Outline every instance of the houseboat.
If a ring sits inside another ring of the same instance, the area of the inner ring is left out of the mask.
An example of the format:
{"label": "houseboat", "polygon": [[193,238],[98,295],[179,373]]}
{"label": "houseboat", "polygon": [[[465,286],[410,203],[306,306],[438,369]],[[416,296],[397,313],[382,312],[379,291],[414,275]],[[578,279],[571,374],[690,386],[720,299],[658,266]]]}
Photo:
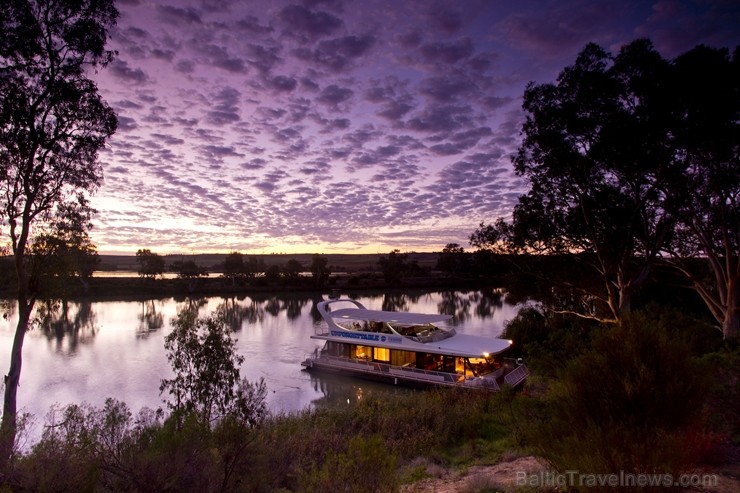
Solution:
{"label": "houseboat", "polygon": [[528,370],[521,360],[505,359],[502,354],[513,344],[509,340],[463,334],[440,325],[453,317],[446,315],[370,310],[357,301],[350,299],[330,299],[317,303],[316,308],[326,322],[326,326],[317,326],[316,333],[310,338],[325,341],[323,348],[318,348],[301,363],[306,370],[330,372],[378,380],[400,385],[423,387],[442,386],[482,389],[496,391],[504,385],[519,386],[528,377]]}

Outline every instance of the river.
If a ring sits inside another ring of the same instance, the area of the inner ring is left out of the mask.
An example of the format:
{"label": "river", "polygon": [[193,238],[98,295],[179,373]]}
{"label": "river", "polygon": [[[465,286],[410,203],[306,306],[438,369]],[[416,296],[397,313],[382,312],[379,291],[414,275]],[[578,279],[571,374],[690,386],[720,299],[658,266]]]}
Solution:
{"label": "river", "polygon": [[[40,320],[26,336],[23,353],[23,366],[18,397],[19,409],[33,414],[38,428],[51,406],[85,402],[100,408],[108,396],[125,401],[135,414],[143,407],[165,407],[159,391],[160,380],[172,376],[164,348],[164,337],[171,331],[171,321],[179,310],[196,306],[201,316],[225,309],[236,340],[238,353],[245,357],[240,374],[252,382],[264,377],[268,390],[268,406],[272,412],[291,412],[328,402],[339,402],[357,398],[367,392],[395,391],[393,387],[350,379],[318,377],[303,371],[300,362],[322,342],[310,339],[317,325],[324,323],[313,307],[322,294],[290,293],[226,297],[142,299],[137,300],[73,302],[48,308],[44,303],[37,306],[37,316]],[[501,334],[505,321],[514,317],[520,307],[506,303],[504,291],[497,289],[467,291],[418,291],[402,293],[362,294],[352,296],[368,308],[429,313],[442,313],[455,316],[447,324],[464,333],[493,336]],[[17,317],[12,302],[3,301],[3,317],[0,321],[0,371],[7,372]]]}

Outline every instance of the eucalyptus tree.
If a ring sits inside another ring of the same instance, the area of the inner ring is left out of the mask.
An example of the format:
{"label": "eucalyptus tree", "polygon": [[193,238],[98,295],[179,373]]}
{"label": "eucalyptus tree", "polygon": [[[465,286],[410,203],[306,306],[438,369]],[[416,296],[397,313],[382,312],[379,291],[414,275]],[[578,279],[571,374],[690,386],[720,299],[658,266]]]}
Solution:
{"label": "eucalyptus tree", "polygon": [[8,236],[17,275],[18,322],[11,351],[9,372],[6,376],[0,448],[0,459],[7,460],[10,456],[15,433],[17,391],[21,372],[22,348],[30,317],[39,293],[39,284],[31,265],[31,247],[37,234],[52,222],[57,211],[71,204],[84,209],[87,205],[84,195],[98,188],[102,178],[102,170],[98,160],[98,152],[116,129],[117,119],[114,112],[99,95],[96,85],[89,77],[89,71],[111,62],[114,53],[105,49],[109,31],[119,15],[112,0],[4,0],[0,5],[0,136],[0,212],[3,221],[2,232]]}
{"label": "eucalyptus tree", "polygon": [[665,187],[668,194],[679,199],[678,223],[675,235],[669,249],[672,263],[688,277],[721,328],[725,338],[740,338],[740,48],[736,48],[731,56],[729,50],[699,46],[674,60],[675,100],[681,117],[675,131],[676,141],[676,158],[681,170]]}
{"label": "eucalyptus tree", "polygon": [[315,286],[319,288],[323,287],[328,281],[331,273],[331,269],[328,265],[328,258],[319,254],[313,254],[312,261],[310,268]]}
{"label": "eucalyptus tree", "polygon": [[164,274],[166,266],[165,259],[160,255],[148,249],[139,249],[136,253],[136,259],[139,264],[138,275],[144,278],[153,279]]}
{"label": "eucalyptus tree", "polygon": [[482,224],[471,236],[471,244],[481,247],[501,246],[503,250],[547,254],[576,253],[601,280],[597,285],[575,285],[589,301],[590,311],[578,315],[614,322],[630,310],[633,291],[644,283],[670,232],[673,222],[672,209],[664,207],[667,199],[660,185],[672,166],[671,112],[665,85],[671,64],[661,57],[648,40],[637,40],[625,46],[614,56],[595,44],[589,44],[581,51],[573,65],[565,68],[559,75],[556,83],[529,84],[525,91],[523,106],[527,116],[523,128],[524,139],[513,161],[517,173],[528,178],[532,188],[518,199],[511,223],[500,220],[492,225]]}

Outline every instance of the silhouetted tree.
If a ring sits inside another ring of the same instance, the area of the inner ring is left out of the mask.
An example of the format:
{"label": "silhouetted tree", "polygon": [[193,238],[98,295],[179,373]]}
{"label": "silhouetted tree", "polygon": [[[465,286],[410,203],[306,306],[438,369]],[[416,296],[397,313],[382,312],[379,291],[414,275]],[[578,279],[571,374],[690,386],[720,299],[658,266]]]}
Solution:
{"label": "silhouetted tree", "polygon": [[[681,171],[664,185],[666,194],[678,202],[678,226],[669,248],[673,264],[688,277],[720,326],[725,338],[740,338],[740,50],[736,49],[732,58],[727,49],[712,49],[702,45],[675,59],[672,81],[678,88],[674,91],[677,111],[681,116],[674,132],[676,149],[675,156]],[[706,275],[695,268],[698,258],[712,275]]]}
{"label": "silhouetted tree", "polygon": [[265,279],[269,282],[279,282],[283,274],[281,269],[279,265],[273,264],[266,268],[265,273]]}
{"label": "silhouetted tree", "polygon": [[296,282],[300,277],[301,272],[303,272],[304,268],[302,264],[298,261],[294,259],[291,259],[287,261],[282,270],[284,276],[287,282]]}
{"label": "silhouetted tree", "polygon": [[319,288],[323,287],[328,281],[332,270],[328,266],[328,259],[325,257],[315,253],[312,258],[311,271],[315,286]]}
{"label": "silhouetted tree", "polygon": [[408,266],[408,254],[402,254],[399,249],[395,249],[390,252],[388,256],[381,256],[378,261],[379,268],[383,274],[385,282],[389,284],[396,284],[400,282]]}
{"label": "silhouetted tree", "polygon": [[528,116],[523,127],[524,139],[514,160],[516,172],[530,180],[530,191],[518,199],[511,224],[500,220],[493,225],[482,225],[471,237],[472,245],[514,252],[555,254],[581,252],[580,258],[601,277],[600,285],[572,285],[589,298],[599,302],[591,312],[577,314],[604,320],[617,320],[630,310],[634,290],[644,283],[658,255],[665,246],[674,224],[673,208],[661,185],[674,172],[672,134],[675,117],[671,110],[671,93],[664,88],[671,75],[669,62],[663,59],[647,40],[637,40],[625,46],[614,57],[595,44],[589,44],[578,56],[574,65],[564,68],[555,84],[530,84],[525,91],[523,106]]}
{"label": "silhouetted tree", "polygon": [[245,358],[237,354],[235,343],[222,316],[218,315],[198,319],[193,310],[186,309],[181,311],[173,322],[173,330],[165,339],[165,349],[174,374],[173,378],[161,380],[160,393],[167,392],[172,398],[167,404],[178,419],[193,412],[203,424],[210,426],[214,422],[230,415],[251,426],[256,426],[268,413],[265,401],[267,391],[263,379],[254,385],[241,377],[239,367]]}
{"label": "silhouetted tree", "polygon": [[228,254],[224,260],[223,273],[224,277],[231,279],[233,285],[235,285],[237,280],[244,278],[246,276],[244,260],[244,255],[236,251]]}
{"label": "silhouetted tree", "polygon": [[162,256],[147,249],[139,249],[136,253],[136,259],[139,264],[139,268],[138,272],[141,277],[153,279],[157,276],[163,274],[165,269],[165,261]]}
{"label": "silhouetted tree", "polygon": [[19,316],[10,359],[10,369],[5,378],[5,392],[0,445],[0,471],[10,456],[15,433],[17,390],[20,378],[22,347],[30,316],[37,298],[39,286],[29,265],[28,253],[37,227],[52,220],[56,206],[72,203],[85,207],[84,193],[94,191],[100,183],[102,170],[98,162],[98,152],[116,129],[117,121],[114,111],[101,99],[95,83],[87,77],[96,66],[104,66],[113,58],[113,52],[105,50],[109,29],[114,26],[118,15],[112,0],[8,0],[0,3],[0,150],[0,210],[14,257],[18,284],[17,299]]}
{"label": "silhouetted tree", "polygon": [[436,266],[438,269],[450,275],[458,275],[464,273],[467,269],[467,264],[468,260],[467,255],[464,251],[463,247],[456,243],[450,243],[445,246],[440,254],[439,254]]}
{"label": "silhouetted tree", "polygon": [[87,291],[90,279],[100,260],[95,246],[90,239],[88,232],[92,227],[91,222],[92,211],[84,201],[81,205],[67,204],[59,206],[54,221],[50,223],[48,229],[37,234],[30,249],[34,277],[40,278],[47,296],[65,298],[68,293],[70,281],[75,279],[81,282],[85,291]]}
{"label": "silhouetted tree", "polygon": [[208,276],[208,269],[198,265],[194,260],[189,260],[185,261],[175,261],[170,266],[170,270],[177,273],[178,278],[185,279],[194,279]]}

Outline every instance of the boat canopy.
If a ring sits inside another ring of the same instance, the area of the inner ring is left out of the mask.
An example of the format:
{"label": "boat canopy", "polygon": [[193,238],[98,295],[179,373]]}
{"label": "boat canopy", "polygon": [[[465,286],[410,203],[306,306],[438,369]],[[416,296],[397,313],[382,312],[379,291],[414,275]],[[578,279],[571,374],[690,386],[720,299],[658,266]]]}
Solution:
{"label": "boat canopy", "polygon": [[489,354],[492,355],[502,352],[511,346],[511,340],[469,335],[463,334],[459,334],[454,337],[438,342],[427,344],[427,347],[434,348],[434,352],[445,354],[469,357],[478,357]]}
{"label": "boat canopy", "polygon": [[329,317],[351,320],[363,320],[381,322],[407,324],[426,324],[444,321],[451,319],[452,315],[434,314],[426,314],[403,312],[384,311],[354,308],[343,308],[328,313]]}

